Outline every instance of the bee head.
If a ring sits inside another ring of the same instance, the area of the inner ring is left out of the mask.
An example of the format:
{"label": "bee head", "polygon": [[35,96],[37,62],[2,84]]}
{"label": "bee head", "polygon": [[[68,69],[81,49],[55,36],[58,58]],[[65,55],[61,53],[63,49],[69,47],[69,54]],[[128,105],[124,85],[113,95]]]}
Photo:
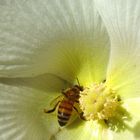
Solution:
{"label": "bee head", "polygon": [[83,86],[76,85],[73,87],[76,87],[79,91],[83,91],[84,90]]}

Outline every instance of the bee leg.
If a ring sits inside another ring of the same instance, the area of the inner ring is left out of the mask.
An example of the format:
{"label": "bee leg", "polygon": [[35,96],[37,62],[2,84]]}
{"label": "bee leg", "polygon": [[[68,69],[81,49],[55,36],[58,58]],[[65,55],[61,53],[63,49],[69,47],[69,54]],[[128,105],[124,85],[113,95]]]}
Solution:
{"label": "bee leg", "polygon": [[79,101],[77,100],[74,102],[79,103]]}
{"label": "bee leg", "polygon": [[86,120],[84,116],[83,117],[83,112],[79,113],[79,112],[75,106],[73,106],[73,107],[78,114],[79,116],[82,120]]}
{"label": "bee leg", "polygon": [[54,112],[60,101],[58,101],[54,107],[54,108],[49,110],[45,109],[44,110],[45,113],[50,113]]}
{"label": "bee leg", "polygon": [[83,112],[80,113],[80,117],[82,120],[86,120],[87,119],[83,116]]}
{"label": "bee leg", "polygon": [[64,90],[63,89],[61,93],[67,98],[68,98]]}
{"label": "bee leg", "polygon": [[61,92],[65,97],[65,93],[63,89]]}
{"label": "bee leg", "polygon": [[105,83],[106,81],[106,79],[105,79],[101,82]]}

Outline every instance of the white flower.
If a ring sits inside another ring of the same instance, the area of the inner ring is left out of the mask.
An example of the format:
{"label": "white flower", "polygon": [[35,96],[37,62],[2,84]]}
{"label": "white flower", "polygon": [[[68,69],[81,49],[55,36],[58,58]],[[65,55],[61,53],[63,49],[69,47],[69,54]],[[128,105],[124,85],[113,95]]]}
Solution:
{"label": "white flower", "polygon": [[[134,140],[140,139],[140,117],[139,113],[140,97],[140,77],[139,73],[140,69],[140,54],[139,56],[140,48],[140,0],[100,0],[96,1],[92,0],[36,0],[1,0],[0,3],[0,86],[0,140],[50,140],[54,139],[61,140],[65,139],[70,140],[74,138],[78,140],[94,139],[103,140],[116,140],[121,139],[125,140],[129,139]],[[83,121],[78,118],[77,121],[72,122],[69,126],[60,129],[57,120],[57,111],[52,114],[45,114],[43,111],[44,108],[49,107],[50,102],[59,95],[61,95],[61,90],[67,88],[76,83],[76,77],[80,82],[80,84],[86,87],[93,83],[100,83],[106,79],[106,84],[114,90],[121,98],[123,102],[123,106],[132,118],[132,120],[126,122],[126,127],[124,131],[118,132],[113,131],[110,127],[105,128],[103,124],[97,122],[92,120],[88,121]]]}

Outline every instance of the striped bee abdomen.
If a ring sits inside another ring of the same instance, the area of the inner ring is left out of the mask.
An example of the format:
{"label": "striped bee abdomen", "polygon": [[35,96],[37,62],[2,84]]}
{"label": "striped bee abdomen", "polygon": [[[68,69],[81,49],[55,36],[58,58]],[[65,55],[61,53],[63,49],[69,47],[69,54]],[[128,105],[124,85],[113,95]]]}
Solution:
{"label": "striped bee abdomen", "polygon": [[60,126],[63,126],[67,124],[68,120],[69,120],[72,113],[73,107],[73,102],[72,102],[68,100],[64,100],[59,104],[58,111],[58,121]]}

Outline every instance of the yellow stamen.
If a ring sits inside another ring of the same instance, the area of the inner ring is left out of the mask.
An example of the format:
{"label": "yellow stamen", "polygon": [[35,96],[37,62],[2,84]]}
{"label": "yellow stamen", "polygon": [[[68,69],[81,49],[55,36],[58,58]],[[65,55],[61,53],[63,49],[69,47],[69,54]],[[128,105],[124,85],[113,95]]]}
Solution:
{"label": "yellow stamen", "polygon": [[99,83],[101,84],[93,84],[91,87],[87,88],[82,92],[81,91],[80,100],[80,108],[82,109],[84,117],[88,120],[108,120],[113,117],[117,114],[117,111],[120,105],[121,105],[121,100],[120,102],[119,96],[117,96],[115,91],[110,88],[107,88],[105,84],[103,83]]}

